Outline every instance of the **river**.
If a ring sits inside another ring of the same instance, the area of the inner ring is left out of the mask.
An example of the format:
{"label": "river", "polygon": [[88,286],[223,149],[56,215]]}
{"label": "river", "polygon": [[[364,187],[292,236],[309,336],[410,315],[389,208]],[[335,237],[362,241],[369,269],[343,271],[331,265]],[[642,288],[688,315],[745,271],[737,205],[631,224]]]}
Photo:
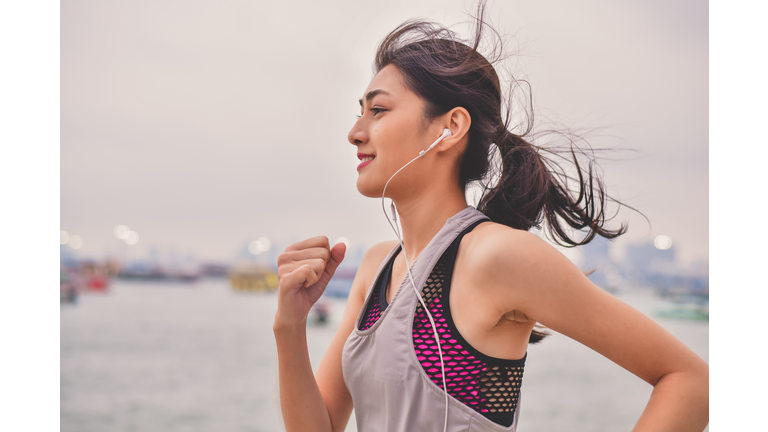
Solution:
{"label": "river", "polygon": [[[276,307],[276,295],[234,292],[226,281],[213,279],[184,284],[113,281],[108,293],[81,295],[75,304],[61,304],[61,432],[99,432],[148,431],[181,432],[247,432],[284,430],[277,403],[276,352],[271,327]],[[600,355],[562,335],[554,334],[541,343],[530,347],[522,390],[523,398],[518,431],[524,432],[563,431],[629,431],[641,413],[653,388]],[[705,322],[654,317],[653,311],[660,303],[649,290],[636,289],[617,292],[617,297],[650,316],[708,362],[709,324]],[[313,365],[317,365],[332,337],[345,304],[344,300],[330,299],[331,320],[327,326],[308,328],[310,355]],[[346,430],[356,430],[353,419]]]}

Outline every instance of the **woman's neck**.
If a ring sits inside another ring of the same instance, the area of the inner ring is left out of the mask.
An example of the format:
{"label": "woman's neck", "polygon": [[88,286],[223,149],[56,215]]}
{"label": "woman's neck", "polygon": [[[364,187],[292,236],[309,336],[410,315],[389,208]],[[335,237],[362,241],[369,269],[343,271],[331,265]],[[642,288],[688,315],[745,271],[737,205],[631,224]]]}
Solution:
{"label": "woman's neck", "polygon": [[428,191],[406,199],[402,199],[395,202],[402,230],[403,245],[411,265],[431,240],[440,230],[444,225],[447,219],[453,216],[468,206],[464,194],[457,188],[452,191],[441,190],[437,191]]}

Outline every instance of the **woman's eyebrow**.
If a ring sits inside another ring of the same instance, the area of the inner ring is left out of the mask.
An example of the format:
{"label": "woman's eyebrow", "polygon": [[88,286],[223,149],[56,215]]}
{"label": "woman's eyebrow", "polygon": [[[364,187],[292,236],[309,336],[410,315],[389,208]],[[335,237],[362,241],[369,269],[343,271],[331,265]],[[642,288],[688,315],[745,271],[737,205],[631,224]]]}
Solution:
{"label": "woman's eyebrow", "polygon": [[[390,95],[390,93],[382,89],[376,89],[367,93],[363,98],[367,101],[366,102],[370,100],[374,97],[379,94],[383,94]],[[362,108],[363,103],[363,99],[360,99],[359,102]]]}

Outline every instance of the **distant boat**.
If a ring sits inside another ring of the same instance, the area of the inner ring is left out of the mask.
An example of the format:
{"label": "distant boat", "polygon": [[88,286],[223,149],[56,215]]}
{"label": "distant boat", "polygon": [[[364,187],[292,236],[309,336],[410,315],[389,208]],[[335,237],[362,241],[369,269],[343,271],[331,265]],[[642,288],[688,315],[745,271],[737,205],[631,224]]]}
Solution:
{"label": "distant boat", "polygon": [[139,266],[125,267],[120,270],[117,276],[119,279],[140,280],[154,281],[158,280],[162,280],[166,278],[165,272],[157,265],[153,265],[151,266]]}
{"label": "distant boat", "polygon": [[76,303],[78,296],[78,291],[76,286],[73,282],[68,272],[62,269],[60,272],[60,303]]}
{"label": "distant boat", "polygon": [[194,266],[181,266],[177,265],[164,268],[157,264],[149,265],[136,265],[129,267],[122,268],[117,276],[118,278],[123,279],[149,281],[180,282],[184,282],[189,283],[197,281],[200,277],[200,273]]}
{"label": "distant boat", "polygon": [[703,321],[709,321],[709,315],[708,308],[703,308],[696,305],[691,305],[689,306],[678,307],[664,310],[657,310],[656,315],[660,317],[669,318]]}
{"label": "distant boat", "polygon": [[324,326],[328,324],[330,320],[330,311],[329,307],[327,303],[321,299],[316,302],[312,307],[308,316],[307,325],[318,326]]}
{"label": "distant boat", "polygon": [[709,321],[709,300],[708,295],[703,295],[691,293],[677,293],[672,295],[668,294],[665,297],[669,299],[674,305],[664,308],[660,308],[655,311],[656,316],[668,318],[702,321]]}
{"label": "distant boat", "polygon": [[110,284],[110,270],[108,266],[103,264],[92,262],[83,262],[78,265],[62,266],[60,271],[61,275],[60,285],[62,293],[67,292],[66,297],[74,299],[78,294],[89,293],[102,293],[107,292]]}
{"label": "distant boat", "polygon": [[107,292],[109,285],[109,270],[107,266],[103,264],[87,262],[81,265],[79,269],[80,281],[79,288],[91,292]]}
{"label": "distant boat", "polygon": [[230,268],[228,264],[214,263],[207,263],[200,265],[199,270],[201,277],[224,277],[228,276]]}
{"label": "distant boat", "polygon": [[255,264],[241,264],[230,268],[229,275],[230,282],[234,290],[240,291],[263,292],[268,292],[276,290],[278,286],[278,277],[276,272],[271,268],[267,266]]}

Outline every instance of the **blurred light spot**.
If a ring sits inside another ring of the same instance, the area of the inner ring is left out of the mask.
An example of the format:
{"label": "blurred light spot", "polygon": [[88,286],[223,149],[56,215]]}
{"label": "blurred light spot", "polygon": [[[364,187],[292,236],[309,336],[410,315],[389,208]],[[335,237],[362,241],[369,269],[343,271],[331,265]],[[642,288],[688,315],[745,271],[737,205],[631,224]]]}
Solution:
{"label": "blurred light spot", "polygon": [[654,245],[657,249],[662,250],[666,250],[672,247],[672,240],[669,236],[663,235],[658,235],[654,240]]}
{"label": "blurred light spot", "polygon": [[612,265],[607,265],[604,270],[604,273],[607,279],[612,280],[617,279],[619,275],[619,272],[617,267]]}
{"label": "blurred light spot", "polygon": [[70,237],[67,231],[61,230],[60,233],[60,244],[63,245],[67,244],[69,241]]}
{"label": "blurred light spot", "polygon": [[249,252],[254,255],[259,255],[260,253],[268,251],[271,247],[272,244],[270,240],[264,237],[261,237],[248,243],[248,248]]}
{"label": "blurred light spot", "polygon": [[129,231],[129,232],[124,240],[126,244],[130,245],[134,245],[138,243],[139,240],[139,236],[137,232],[133,231]]}
{"label": "blurred light spot", "polygon": [[351,244],[349,239],[345,237],[340,237],[335,240],[334,244],[343,243],[346,245],[347,249],[349,249]]}
{"label": "blurred light spot", "polygon": [[68,241],[69,246],[73,249],[80,249],[83,245],[83,240],[81,236],[77,235],[73,235],[69,237],[69,243]]}
{"label": "blurred light spot", "polygon": [[261,245],[258,240],[253,240],[249,242],[248,243],[248,252],[252,253],[253,255],[257,255],[261,253]]}
{"label": "blurred light spot", "polygon": [[265,252],[269,250],[271,247],[272,243],[269,239],[264,237],[261,237],[256,240],[258,242],[261,252]]}
{"label": "blurred light spot", "polygon": [[113,229],[113,233],[115,237],[122,240],[126,240],[131,232],[128,226],[124,225],[118,225]]}

